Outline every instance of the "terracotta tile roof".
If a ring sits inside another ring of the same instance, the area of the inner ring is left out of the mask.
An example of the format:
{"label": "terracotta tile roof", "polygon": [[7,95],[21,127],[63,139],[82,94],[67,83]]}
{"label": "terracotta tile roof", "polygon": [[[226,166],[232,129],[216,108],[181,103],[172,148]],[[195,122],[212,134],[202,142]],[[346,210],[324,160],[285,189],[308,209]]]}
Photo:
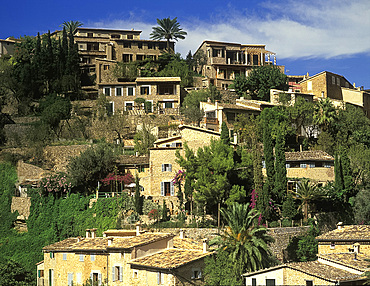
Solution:
{"label": "terracotta tile roof", "polygon": [[117,163],[128,165],[135,164],[139,165],[140,164],[149,164],[149,156],[143,156],[125,155],[120,155],[118,159],[117,158]]}
{"label": "terracotta tile roof", "polygon": [[369,268],[369,262],[364,259],[370,260],[370,256],[368,256],[362,253],[357,253],[355,257],[355,253],[351,252],[352,253],[346,252],[348,253],[340,253],[324,254],[318,255],[319,259],[322,259],[330,261],[349,267],[358,269],[360,271],[364,271]]}
{"label": "terracotta tile roof", "polygon": [[104,238],[103,237],[89,238],[81,238],[79,242],[77,238],[70,238],[44,247],[43,250],[48,251],[101,251],[109,249],[127,249],[148,244],[164,239],[169,238],[174,236],[174,234],[164,233],[146,233],[139,236],[129,237],[112,237],[112,244],[108,247],[108,237]]}
{"label": "terracotta tile roof", "polygon": [[147,267],[151,268],[170,269],[174,269],[212,254],[212,252],[203,253],[202,251],[191,250],[177,249],[169,249],[150,255],[141,258],[135,259],[130,262],[131,265]]}
{"label": "terracotta tile roof", "polygon": [[325,152],[320,150],[316,150],[312,151],[292,152],[285,152],[286,160],[287,161],[292,161],[311,160],[330,161],[334,161],[334,158]]}
{"label": "terracotta tile roof", "polygon": [[71,250],[73,245],[78,242],[78,238],[67,238],[67,239],[57,242],[47,246],[43,247],[43,250],[47,251],[51,250],[55,251],[62,250]]}
{"label": "terracotta tile roof", "polygon": [[198,250],[202,251],[203,249],[202,243],[200,243],[197,241],[193,239],[189,238],[181,238],[177,236],[173,238],[173,246],[174,248],[183,249],[194,250]]}
{"label": "terracotta tile roof", "polygon": [[173,237],[174,235],[175,234],[165,233],[147,233],[137,236],[128,238],[114,237],[113,240],[112,245],[107,248],[112,248],[127,249],[152,243],[156,241],[164,239]]}
{"label": "terracotta tile roof", "polygon": [[292,269],[303,272],[307,274],[332,281],[336,281],[347,280],[357,279],[361,278],[361,275],[352,273],[348,271],[344,270],[316,261],[311,261],[309,262],[299,262],[286,264],[286,266]]}
{"label": "terracotta tile roof", "polygon": [[319,241],[339,241],[343,240],[348,241],[370,241],[370,225],[347,225],[349,226],[344,226],[340,229],[336,229],[332,231],[328,232],[317,237],[315,238]]}

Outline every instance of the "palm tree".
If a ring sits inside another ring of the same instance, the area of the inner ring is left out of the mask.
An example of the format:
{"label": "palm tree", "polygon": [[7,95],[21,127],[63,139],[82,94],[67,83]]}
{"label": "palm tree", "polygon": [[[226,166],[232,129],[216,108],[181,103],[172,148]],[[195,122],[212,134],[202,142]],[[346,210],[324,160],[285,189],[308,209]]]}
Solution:
{"label": "palm tree", "polygon": [[228,225],[224,233],[220,237],[221,249],[227,252],[232,260],[235,264],[236,274],[240,275],[246,272],[255,271],[270,266],[272,260],[271,257],[271,252],[268,246],[268,243],[273,242],[273,238],[267,234],[267,230],[265,227],[256,224],[258,218],[261,213],[249,208],[249,204],[243,204],[235,203],[226,209],[221,210],[222,215]]}
{"label": "palm tree", "polygon": [[324,191],[315,184],[306,179],[304,179],[298,183],[297,190],[295,191],[291,190],[289,191],[295,194],[294,198],[300,200],[302,205],[299,207],[303,209],[304,216],[304,219],[307,220],[308,218],[308,212],[310,204],[315,200],[318,199],[325,197],[325,195]]}
{"label": "palm tree", "polygon": [[329,98],[325,98],[318,101],[315,107],[315,112],[313,117],[314,123],[320,127],[325,131],[327,131],[332,123],[334,122],[337,117],[337,113],[335,108],[333,104]]}
{"label": "palm tree", "polygon": [[180,28],[180,24],[177,21],[177,17],[171,20],[168,16],[168,18],[161,19],[157,19],[157,23],[159,26],[151,28],[154,29],[150,35],[150,38],[154,40],[163,40],[163,39],[167,40],[167,52],[170,52],[170,40],[174,40],[176,41],[179,39],[185,39],[186,34],[188,33],[184,31]]}
{"label": "palm tree", "polygon": [[65,28],[67,32],[71,34],[75,34],[77,28],[83,25],[84,24],[78,21],[64,21],[60,26]]}

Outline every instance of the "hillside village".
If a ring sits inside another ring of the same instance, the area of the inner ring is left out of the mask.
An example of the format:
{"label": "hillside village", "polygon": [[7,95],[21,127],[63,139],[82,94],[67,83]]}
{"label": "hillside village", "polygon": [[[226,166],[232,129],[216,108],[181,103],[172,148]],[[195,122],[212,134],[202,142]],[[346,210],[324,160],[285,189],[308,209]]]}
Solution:
{"label": "hillside village", "polygon": [[[16,280],[24,285],[362,285],[369,280],[370,204],[370,91],[351,83],[342,75],[327,71],[312,75],[285,76],[285,67],[278,65],[277,55],[262,44],[244,44],[204,40],[193,55],[190,50],[185,60],[175,53],[175,42],[151,33],[151,39],[140,39],[141,31],[92,28],[85,28],[78,21],[64,22],[64,29],[42,35],[0,40],[0,82],[1,114],[0,127],[1,188],[0,219],[5,222],[0,228],[0,276],[7,272],[8,286]],[[178,29],[172,40],[183,39],[186,35],[174,18],[172,22]]]}

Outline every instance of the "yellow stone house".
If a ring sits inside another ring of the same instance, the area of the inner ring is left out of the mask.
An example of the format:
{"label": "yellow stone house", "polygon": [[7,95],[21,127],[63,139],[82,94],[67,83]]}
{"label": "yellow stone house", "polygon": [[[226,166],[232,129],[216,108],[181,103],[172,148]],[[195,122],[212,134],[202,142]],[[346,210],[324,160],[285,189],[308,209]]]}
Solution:
{"label": "yellow stone house", "polygon": [[181,230],[179,236],[169,233],[156,233],[140,231],[138,227],[136,231],[116,230],[107,230],[102,237],[96,237],[95,233],[96,229],[86,230],[86,238],[74,237],[43,247],[44,260],[37,264],[37,286],[48,285],[52,286],[81,285],[88,281],[95,285],[193,285],[203,285],[202,270],[204,266],[204,258],[212,253],[207,250],[206,242],[204,241],[203,246],[191,239],[185,237]]}
{"label": "yellow stone house", "polygon": [[250,273],[244,274],[245,280],[245,285],[251,286],[260,285],[304,285],[308,286],[321,285],[363,285],[366,279],[363,275],[365,271],[369,270],[369,262],[365,260],[370,259],[370,225],[354,225],[342,226],[342,223],[338,223],[338,228],[325,234],[321,235],[316,238],[318,242],[318,258],[316,261],[288,263]]}

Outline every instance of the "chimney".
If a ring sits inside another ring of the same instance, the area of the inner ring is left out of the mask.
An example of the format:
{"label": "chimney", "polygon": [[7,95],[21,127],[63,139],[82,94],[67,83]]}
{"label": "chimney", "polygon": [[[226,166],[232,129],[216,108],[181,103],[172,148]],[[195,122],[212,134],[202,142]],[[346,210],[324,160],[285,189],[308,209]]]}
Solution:
{"label": "chimney", "polygon": [[91,238],[96,238],[96,234],[97,228],[92,228],[94,229],[90,229],[91,234]]}
{"label": "chimney", "polygon": [[184,237],[184,233],[183,229],[180,229],[180,231],[179,235],[180,239],[183,239]]}
{"label": "chimney", "polygon": [[339,230],[343,229],[343,222],[338,222],[337,225],[337,229]]}
{"label": "chimney", "polygon": [[86,238],[89,238],[90,236],[90,229],[86,229]]}
{"label": "chimney", "polygon": [[203,253],[207,253],[208,251],[207,239],[205,237],[203,240]]}
{"label": "chimney", "polygon": [[139,236],[140,234],[140,225],[141,225],[139,221],[136,223],[136,236]]}
{"label": "chimney", "polygon": [[108,240],[108,246],[111,246],[113,242],[113,237],[109,237]]}
{"label": "chimney", "polygon": [[356,243],[354,243],[353,247],[355,255],[356,258],[356,253],[357,255],[360,251],[360,245],[357,241]]}

